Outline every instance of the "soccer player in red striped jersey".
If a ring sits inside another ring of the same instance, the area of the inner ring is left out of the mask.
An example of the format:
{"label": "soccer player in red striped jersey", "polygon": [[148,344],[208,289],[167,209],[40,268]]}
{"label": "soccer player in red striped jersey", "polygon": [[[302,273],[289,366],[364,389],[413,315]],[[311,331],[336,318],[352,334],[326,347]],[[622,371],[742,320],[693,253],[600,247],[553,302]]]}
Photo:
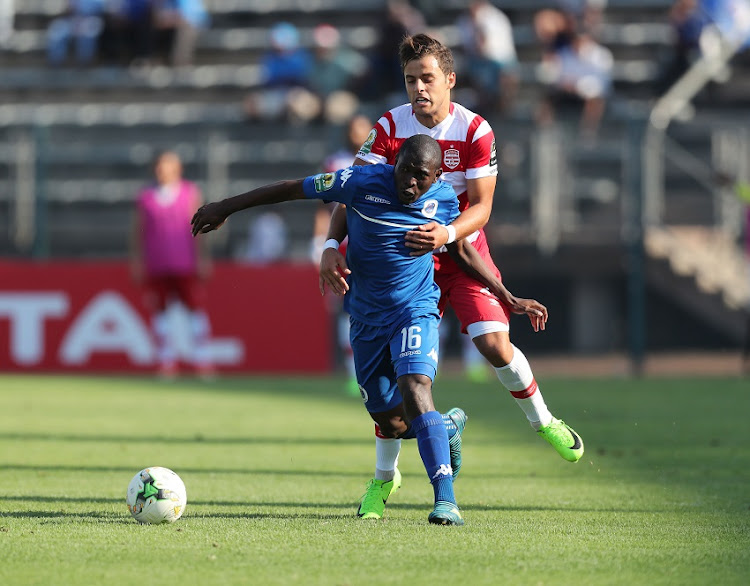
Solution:
{"label": "soccer player in red striped jersey", "polygon": [[[496,184],[497,168],[495,138],[489,123],[477,114],[450,100],[451,90],[457,82],[450,49],[428,35],[420,34],[403,39],[399,51],[409,102],[385,113],[378,121],[358,153],[354,164],[392,163],[401,144],[413,134],[426,134],[437,140],[443,152],[443,180],[451,182],[459,198],[461,214],[448,228],[431,222],[407,233],[406,240],[414,255],[434,253],[435,279],[442,292],[440,310],[450,303],[461,323],[462,331],[471,337],[478,349],[494,368],[500,381],[517,401],[533,429],[553,446],[564,459],[575,463],[583,455],[583,444],[577,433],[549,412],[526,357],[509,339],[509,317],[511,312],[528,315],[536,332],[544,328],[547,317],[546,307],[534,300],[516,298],[503,286],[500,274],[491,257],[483,229],[489,219]],[[391,426],[384,425],[382,416],[376,429],[376,462],[375,479],[368,484],[368,491],[377,490],[383,501],[399,487],[388,484],[400,477],[396,468],[400,446],[397,430],[403,426],[394,412]],[[345,259],[338,251],[337,245],[346,235],[345,211],[339,205],[332,215],[327,244],[321,257],[320,276],[321,293],[327,285],[335,294],[344,295],[348,289],[345,278],[349,271]],[[469,276],[445,251],[445,245],[457,239],[467,239],[487,265],[489,277]],[[376,515],[363,513],[361,505],[359,515],[371,518]],[[373,502],[366,492],[361,502]]]}

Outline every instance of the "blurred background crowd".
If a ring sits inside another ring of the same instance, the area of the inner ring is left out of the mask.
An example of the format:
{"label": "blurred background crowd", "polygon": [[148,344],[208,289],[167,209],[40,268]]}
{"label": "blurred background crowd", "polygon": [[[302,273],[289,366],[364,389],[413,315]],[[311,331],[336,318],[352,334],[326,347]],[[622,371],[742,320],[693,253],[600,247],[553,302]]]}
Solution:
{"label": "blurred background crowd", "polygon": [[[730,348],[743,345],[750,286],[746,263],[750,250],[747,208],[739,195],[750,177],[750,2],[743,0],[284,0],[0,0],[0,256],[12,259],[126,258],[130,214],[140,187],[149,180],[153,156],[166,148],[180,156],[185,176],[199,185],[206,200],[218,199],[278,179],[303,176],[323,170],[332,154],[353,156],[350,122],[358,118],[372,124],[382,112],[406,101],[396,46],[405,33],[429,32],[454,50],[458,83],[452,98],[490,120],[498,140],[499,181],[488,235],[505,276],[520,293],[545,301],[562,325],[532,342],[540,350],[584,352],[686,348]],[[271,262],[308,262],[319,239],[325,211],[295,202],[271,213],[249,213],[214,238],[212,256],[260,265]],[[648,340],[639,343],[630,330],[639,301],[631,292],[641,285],[650,311]]]}

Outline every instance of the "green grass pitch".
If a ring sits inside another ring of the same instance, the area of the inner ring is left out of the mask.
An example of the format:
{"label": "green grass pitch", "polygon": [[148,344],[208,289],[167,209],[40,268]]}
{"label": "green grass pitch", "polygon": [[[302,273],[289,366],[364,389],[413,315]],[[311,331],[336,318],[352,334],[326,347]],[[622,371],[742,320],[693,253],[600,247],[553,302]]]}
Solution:
{"label": "green grass pitch", "polygon": [[[341,378],[234,378],[207,384],[188,380],[166,383],[143,378],[104,378],[0,375],[0,585],[121,584],[333,584],[645,584],[750,584],[750,383],[741,379],[544,379],[540,384],[552,412],[572,425],[585,440],[586,452],[580,464],[568,464],[532,432],[512,398],[496,384],[472,384],[445,375],[434,386],[439,410],[461,405],[470,417],[464,436],[464,466],[455,490],[467,524],[463,527],[436,527],[426,523],[433,496],[414,441],[404,442],[400,464],[405,486],[392,498],[382,522],[364,522],[355,517],[356,504],[374,467],[373,427],[360,401],[345,395]],[[178,472],[188,488],[188,506],[183,518],[171,525],[141,526],[130,517],[124,502],[127,483],[140,468],[162,465]]]}

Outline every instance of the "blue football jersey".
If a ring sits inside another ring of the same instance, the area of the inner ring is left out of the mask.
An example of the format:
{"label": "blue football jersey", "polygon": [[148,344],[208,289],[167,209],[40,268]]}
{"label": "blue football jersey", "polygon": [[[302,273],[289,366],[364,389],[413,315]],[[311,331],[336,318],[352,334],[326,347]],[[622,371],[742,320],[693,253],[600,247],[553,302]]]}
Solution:
{"label": "blue football jersey", "polygon": [[352,273],[349,277],[350,290],[345,297],[345,309],[355,319],[368,324],[383,325],[406,317],[436,313],[440,291],[433,278],[433,260],[431,254],[415,257],[410,256],[411,249],[404,244],[406,231],[431,221],[446,225],[450,223],[459,215],[458,202],[454,189],[446,182],[438,181],[423,195],[412,204],[402,204],[396,192],[393,165],[378,164],[345,168],[336,172],[307,177],[302,185],[307,198],[341,202],[346,205],[349,240],[347,251],[347,262]]}

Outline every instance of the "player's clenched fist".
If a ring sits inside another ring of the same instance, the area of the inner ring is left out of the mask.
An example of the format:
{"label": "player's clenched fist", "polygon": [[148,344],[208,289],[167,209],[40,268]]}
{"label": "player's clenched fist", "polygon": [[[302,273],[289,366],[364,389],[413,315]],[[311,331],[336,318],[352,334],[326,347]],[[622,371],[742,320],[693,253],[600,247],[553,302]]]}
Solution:
{"label": "player's clenched fist", "polygon": [[191,227],[192,235],[195,236],[200,233],[206,233],[218,229],[225,221],[229,214],[224,208],[221,202],[215,202],[204,205],[198,209],[191,219]]}

